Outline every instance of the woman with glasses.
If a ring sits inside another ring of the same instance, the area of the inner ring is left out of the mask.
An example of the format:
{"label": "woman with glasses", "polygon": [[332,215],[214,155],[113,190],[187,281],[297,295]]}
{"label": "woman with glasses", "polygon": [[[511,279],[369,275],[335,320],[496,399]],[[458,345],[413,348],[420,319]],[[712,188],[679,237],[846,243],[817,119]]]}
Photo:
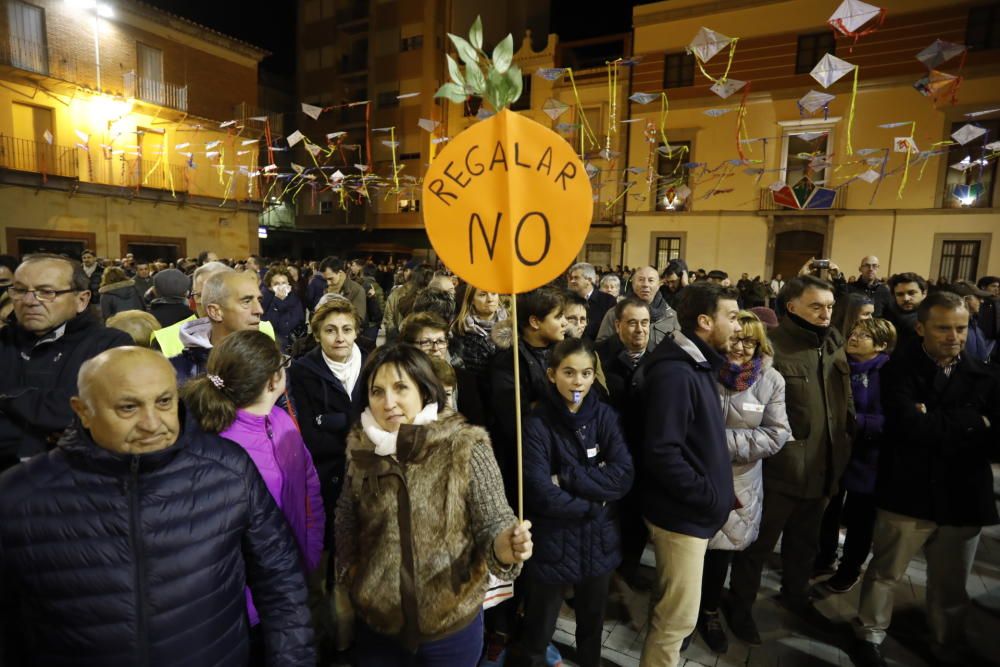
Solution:
{"label": "woman with glasses", "polygon": [[763,324],[753,312],[741,311],[738,316],[740,329],[717,379],[725,421],[727,442],[732,462],[734,483],[738,507],[731,512],[723,528],[710,540],[705,558],[698,629],[710,649],[717,653],[725,653],[728,647],[728,638],[720,621],[719,605],[724,583],[735,551],[744,549],[756,539],[759,529],[764,498],[762,460],[777,453],[792,435],[785,409],[785,380],[771,365],[774,352]]}
{"label": "woman with glasses", "polygon": [[[272,339],[258,331],[241,331],[228,335],[209,355],[205,374],[192,379],[183,386],[181,396],[194,419],[205,432],[217,433],[239,445],[249,454],[286,519],[298,545],[304,572],[309,573],[317,569],[322,555],[325,518],[318,477],[309,452],[292,418],[276,404],[285,391],[287,369],[292,359],[280,352]],[[258,626],[259,618],[252,602],[252,591],[248,589],[247,599],[251,630],[252,665],[264,664],[263,638]]]}
{"label": "woman with glasses", "polygon": [[[876,512],[875,491],[878,459],[884,421],[880,387],[880,370],[888,362],[896,341],[895,327],[887,319],[876,318],[858,320],[846,342],[846,351],[851,373],[850,379],[856,414],[856,428],[850,458],[839,487],[839,493],[831,499],[823,518],[816,561],[818,570],[833,571],[833,576],[823,582],[823,588],[834,594],[846,593],[856,585],[860,577],[861,569],[871,550]],[[847,529],[839,565],[835,569],[841,524]]]}
{"label": "woman with glasses", "polygon": [[486,425],[486,413],[481,396],[478,380],[473,374],[459,365],[460,361],[453,358],[449,352],[449,336],[447,323],[438,315],[428,312],[414,312],[403,319],[400,328],[400,341],[415,346],[431,357],[441,359],[454,366],[456,377],[456,385],[449,401],[449,407],[458,412],[472,424]]}

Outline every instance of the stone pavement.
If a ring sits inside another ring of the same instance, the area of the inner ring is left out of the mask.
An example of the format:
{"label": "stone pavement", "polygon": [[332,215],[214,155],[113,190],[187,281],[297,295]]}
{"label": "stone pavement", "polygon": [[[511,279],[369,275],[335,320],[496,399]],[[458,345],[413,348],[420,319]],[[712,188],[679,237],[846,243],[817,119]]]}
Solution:
{"label": "stone pavement", "polygon": [[[730,635],[730,650],[722,656],[710,652],[698,634],[683,656],[682,667],[791,667],[852,666],[848,653],[853,639],[850,622],[857,612],[860,584],[848,593],[818,601],[816,607],[830,623],[824,627],[809,626],[774,601],[779,589],[779,576],[775,569],[781,564],[776,553],[765,571],[761,594],[755,607],[755,616],[764,644],[759,647],[751,647]],[[973,600],[967,624],[968,645],[981,657],[969,667],[1000,665],[1000,527],[994,526],[983,531],[974,567],[968,583],[968,591]],[[895,613],[882,651],[892,666],[923,667],[930,665],[924,607],[926,584],[926,566],[921,555],[911,563],[906,576],[897,588]],[[612,594],[604,630],[604,661],[607,666],[637,667],[645,634],[644,624],[637,629],[629,625],[629,610],[634,617],[644,618],[649,595],[637,595],[626,588]],[[553,639],[563,652],[566,666],[574,665],[572,654],[574,623],[572,612],[565,604]],[[652,565],[651,553],[648,549],[643,563]]]}

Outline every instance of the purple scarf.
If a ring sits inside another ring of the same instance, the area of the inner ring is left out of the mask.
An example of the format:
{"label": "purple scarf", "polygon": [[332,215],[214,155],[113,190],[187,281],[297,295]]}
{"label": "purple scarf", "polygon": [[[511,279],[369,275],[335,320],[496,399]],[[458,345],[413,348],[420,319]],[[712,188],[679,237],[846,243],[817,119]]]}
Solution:
{"label": "purple scarf", "polygon": [[743,364],[728,362],[721,367],[719,373],[719,382],[728,389],[735,392],[741,392],[745,391],[755,384],[759,377],[762,369],[762,357],[756,356],[749,361]]}

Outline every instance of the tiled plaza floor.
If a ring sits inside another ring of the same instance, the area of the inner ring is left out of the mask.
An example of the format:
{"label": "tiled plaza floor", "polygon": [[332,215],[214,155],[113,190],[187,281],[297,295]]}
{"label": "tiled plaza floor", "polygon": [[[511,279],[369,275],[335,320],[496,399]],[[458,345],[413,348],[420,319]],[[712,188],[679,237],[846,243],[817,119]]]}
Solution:
{"label": "tiled plaza floor", "polygon": [[[830,623],[823,627],[811,626],[796,618],[774,600],[779,588],[779,575],[773,568],[780,564],[776,553],[765,571],[762,589],[754,613],[764,644],[759,647],[751,647],[730,635],[730,647],[725,655],[712,654],[698,635],[682,657],[685,667],[811,667],[852,665],[848,652],[853,641],[850,622],[856,614],[861,585],[847,593],[818,601],[816,607]],[[968,645],[978,657],[967,663],[971,667],[991,665],[1000,666],[1000,526],[983,530],[974,567],[968,582],[968,591],[973,600],[967,624]],[[883,653],[892,666],[923,667],[930,665],[924,605],[926,589],[926,565],[921,555],[910,564],[906,576],[896,589],[896,604],[888,639],[883,646]],[[648,595],[636,595],[626,589],[625,595],[613,593],[606,623],[603,656],[605,665],[637,667],[645,634],[645,611],[648,605]],[[571,610],[564,605],[554,640],[563,650],[566,664],[571,666],[575,624]],[[631,624],[625,606],[643,623],[637,628]],[[652,564],[648,549],[644,563]]]}

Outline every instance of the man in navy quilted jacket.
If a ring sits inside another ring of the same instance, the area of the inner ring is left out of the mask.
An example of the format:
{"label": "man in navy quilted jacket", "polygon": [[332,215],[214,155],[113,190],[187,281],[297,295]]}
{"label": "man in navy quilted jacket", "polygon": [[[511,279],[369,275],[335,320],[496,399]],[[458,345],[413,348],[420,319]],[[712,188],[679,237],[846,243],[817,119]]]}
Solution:
{"label": "man in navy quilted jacket", "polygon": [[[0,664],[54,667],[246,666],[252,654],[257,665],[313,667],[315,660],[306,586],[296,545],[283,517],[250,458],[238,446],[218,436],[203,433],[179,418],[176,379],[171,364],[158,353],[135,347],[120,347],[102,353],[82,365],[78,380],[79,394],[70,400],[79,422],[66,433],[55,450],[16,466],[0,476],[0,625],[4,630]],[[245,588],[250,585],[262,621],[252,637],[247,618]]]}

